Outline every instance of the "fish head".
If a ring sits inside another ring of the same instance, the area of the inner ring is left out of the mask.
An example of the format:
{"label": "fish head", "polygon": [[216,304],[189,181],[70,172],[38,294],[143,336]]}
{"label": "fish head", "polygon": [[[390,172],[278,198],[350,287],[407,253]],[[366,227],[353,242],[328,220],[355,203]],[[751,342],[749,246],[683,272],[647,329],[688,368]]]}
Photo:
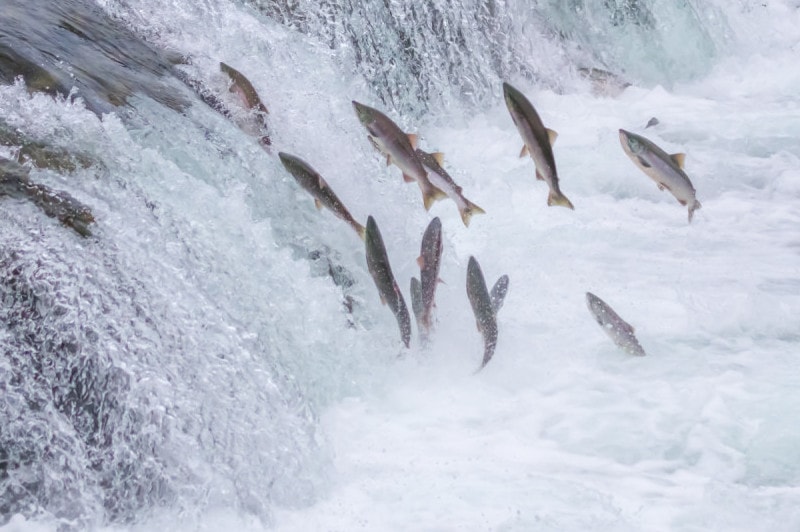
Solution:
{"label": "fish head", "polygon": [[604,304],[602,300],[593,294],[589,292],[586,293],[587,306],[597,321],[602,325],[603,323],[601,317],[604,313]]}
{"label": "fish head", "polygon": [[298,160],[296,156],[291,155],[284,152],[279,152],[278,155],[280,160],[283,165],[289,172],[294,174],[294,169],[298,167]]}
{"label": "fish head", "polygon": [[512,115],[512,118],[521,113],[520,105],[519,103],[525,97],[520,92],[508,83],[504,82],[503,85],[504,98],[508,108]]}
{"label": "fish head", "polygon": [[375,119],[375,110],[370,107],[353,100],[352,103],[359,121],[367,128]]}
{"label": "fish head", "polygon": [[646,151],[646,147],[637,135],[631,133],[623,129],[619,129],[619,135],[621,144],[624,150],[629,153],[635,155],[643,155]]}

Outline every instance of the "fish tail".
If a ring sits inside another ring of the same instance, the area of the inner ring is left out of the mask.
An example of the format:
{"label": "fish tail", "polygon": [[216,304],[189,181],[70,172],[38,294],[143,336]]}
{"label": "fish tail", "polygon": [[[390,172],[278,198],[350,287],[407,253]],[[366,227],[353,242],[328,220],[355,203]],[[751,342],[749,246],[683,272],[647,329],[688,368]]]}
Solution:
{"label": "fish tail", "polygon": [[693,218],[694,211],[702,207],[701,203],[699,201],[695,200],[694,199],[694,203],[688,208],[688,219],[689,223],[691,223]]}
{"label": "fish tail", "polygon": [[466,199],[465,201],[466,205],[460,210],[460,214],[463,222],[466,227],[468,227],[471,220],[472,215],[477,214],[485,214],[485,212],[482,208]]}
{"label": "fish tail", "polygon": [[548,196],[547,202],[548,206],[553,206],[553,205],[566,207],[570,209],[575,210],[573,205],[568,198],[559,191],[553,191],[551,190]]}

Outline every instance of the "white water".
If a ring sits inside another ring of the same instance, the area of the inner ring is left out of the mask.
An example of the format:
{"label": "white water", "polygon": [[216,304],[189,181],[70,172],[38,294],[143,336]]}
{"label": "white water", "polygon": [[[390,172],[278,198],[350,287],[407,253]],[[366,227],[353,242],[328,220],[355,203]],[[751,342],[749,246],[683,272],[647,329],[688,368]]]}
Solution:
{"label": "white water", "polygon": [[[52,124],[111,146],[106,161],[116,173],[124,161],[132,183],[159,199],[172,223],[129,220],[145,208],[128,205],[130,193],[77,182],[69,191],[95,207],[102,233],[121,242],[119,254],[157,279],[176,264],[187,269],[171,287],[202,287],[200,295],[172,295],[180,304],[218,303],[203,316],[232,315],[247,346],[253,333],[263,339],[319,411],[322,438],[308,469],[316,488],[273,500],[271,524],[246,515],[247,504],[211,499],[198,515],[169,507],[140,524],[110,530],[355,530],[798,530],[800,521],[800,377],[796,370],[800,347],[800,110],[798,58],[800,51],[800,10],[789,1],[744,14],[730,11],[736,44],[705,77],[667,89],[631,87],[617,99],[594,98],[586,91],[560,95],[519,80],[509,80],[530,97],[547,126],[560,132],[554,149],[563,189],[577,210],[546,207],[546,186],[534,180],[531,160],[516,158],[522,143],[500,98],[484,112],[398,121],[420,132],[424,148],[446,152],[445,165],[470,199],[488,211],[465,229],[452,202],[439,202],[430,213],[442,217],[445,239],[436,336],[428,352],[414,348],[402,361],[395,319],[380,303],[366,271],[361,244],[347,226],[327,212],[318,213],[276,161],[219,118],[220,144],[239,150],[228,160],[203,145],[203,134],[186,126],[185,139],[164,145],[174,132],[159,121],[164,110],[138,105],[151,124],[129,134],[114,116],[100,122],[89,112],[39,96],[30,99],[21,88],[0,87],[3,110],[18,104],[25,124],[44,111]],[[350,109],[350,98],[375,103],[361,80],[342,75],[324,48],[230,7],[200,37],[191,23],[205,12],[167,6],[148,15],[168,43],[201,56],[235,63],[268,98],[276,148],[302,156],[321,172],[359,220],[372,213],[380,225],[397,279],[405,295],[427,220],[416,186],[403,184],[396,168],[384,169]],[[633,166],[621,150],[616,133],[620,127],[643,134],[670,152],[687,152],[686,167],[703,205],[689,226],[684,209]],[[464,288],[468,256],[478,257],[489,283],[505,272],[511,279],[507,300],[499,315],[500,338],[494,360],[474,376],[483,352]],[[356,330],[346,328],[337,290],[324,278],[309,276],[307,265],[279,245],[308,238],[335,247],[359,284],[354,293],[363,307]],[[617,350],[591,318],[583,300],[586,290],[598,295],[634,326],[648,357],[634,359]],[[258,498],[258,479],[245,474],[257,438],[233,449],[229,475],[241,472]],[[49,524],[18,517],[0,531],[50,531]],[[190,263],[176,245],[186,237],[198,256]],[[213,484],[215,463],[199,467]],[[660,126],[642,130],[651,115],[659,117]],[[163,237],[161,223],[181,237]],[[254,399],[245,395],[240,408],[252,408]],[[142,256],[164,239],[163,250]],[[180,11],[187,21],[169,22]]]}

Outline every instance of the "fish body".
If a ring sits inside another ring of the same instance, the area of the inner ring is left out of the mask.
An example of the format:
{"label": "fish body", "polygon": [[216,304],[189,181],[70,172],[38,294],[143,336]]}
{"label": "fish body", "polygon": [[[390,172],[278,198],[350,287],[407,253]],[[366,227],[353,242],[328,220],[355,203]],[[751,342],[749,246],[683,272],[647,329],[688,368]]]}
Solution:
{"label": "fish body", "polygon": [[284,166],[300,185],[314,197],[316,206],[320,209],[323,205],[333,212],[336,216],[345,221],[356,231],[363,241],[365,237],[365,227],[356,221],[320,174],[307,163],[298,157],[279,151],[279,158]]}
{"label": "fish body", "polygon": [[477,260],[471,256],[468,264],[466,290],[476,319],[476,324],[484,339],[484,354],[480,369],[486,366],[493,356],[496,346],[498,335],[496,316],[483,274]]}
{"label": "fish body", "polygon": [[655,182],[660,190],[668,189],[681,205],[686,206],[688,210],[688,220],[691,224],[694,211],[700,208],[701,204],[696,198],[696,192],[689,178],[683,170],[683,166],[685,155],[681,153],[670,155],[646,138],[620,128],[619,135],[621,144],[624,151],[634,163],[638,167]]}
{"label": "fish body", "polygon": [[55,191],[44,185],[31,182],[29,178],[29,169],[11,160],[0,157],[0,196],[6,195],[18,199],[25,199],[36,205],[48,216],[56,218],[64,225],[71,228],[83,237],[87,237],[92,235],[89,225],[94,223],[95,219],[90,209],[65,192]]}
{"label": "fish body", "polygon": [[404,178],[407,182],[416,181],[422,192],[424,205],[428,211],[435,200],[446,196],[444,192],[436,188],[430,181],[426,171],[415,152],[416,137],[405,133],[390,119],[386,115],[375,109],[355,101],[352,101],[353,106],[360,121],[369,133],[369,139],[375,148],[387,156],[387,163],[393,163],[401,169]]}
{"label": "fish body", "polygon": [[629,354],[637,356],[645,356],[645,353],[634,334],[635,332],[634,327],[626,322],[606,303],[600,298],[589,292],[586,292],[587,305],[594,318],[601,327],[617,346]]}
{"label": "fish body", "polygon": [[470,221],[473,214],[486,213],[483,209],[470,201],[462,195],[462,188],[456,184],[450,175],[442,168],[441,163],[443,155],[440,153],[429,153],[417,148],[416,153],[423,166],[427,171],[430,182],[437,188],[441,190],[451,199],[456,203],[463,222],[465,226],[469,226]]}
{"label": "fish body", "polygon": [[418,328],[422,337],[426,338],[427,333],[423,321],[423,309],[421,284],[420,280],[413,276],[410,281],[410,290],[412,309],[415,316]]}
{"label": "fish body", "polygon": [[560,190],[555,161],[552,149],[552,145],[557,135],[555,131],[545,128],[538,114],[528,99],[519,91],[507,83],[503,83],[503,87],[506,104],[513,120],[524,142],[524,146],[520,155],[529,154],[535,165],[537,178],[546,182],[550,189],[547,202],[548,206],[557,205],[574,209],[573,205]]}
{"label": "fish body", "polygon": [[264,147],[271,146],[271,140],[267,131],[266,117],[269,113],[252,84],[242,73],[223,62],[220,62],[220,70],[229,76],[232,82],[229,90],[240,98],[242,104],[246,109],[256,111],[256,115],[258,123],[258,128],[262,130],[261,132],[250,132],[260,137],[259,141]]}
{"label": "fish body", "polygon": [[411,326],[409,313],[405,301],[393,275],[381,234],[373,217],[369,216],[367,221],[365,237],[366,255],[368,269],[375,283],[383,303],[388,304],[390,309],[396,317],[404,345],[408,348],[410,344]]}
{"label": "fish body", "polygon": [[420,255],[417,260],[420,270],[420,292],[421,312],[417,319],[421,325],[421,329],[426,335],[431,331],[433,323],[433,311],[436,289],[439,282],[439,273],[443,246],[442,241],[442,228],[440,219],[436,217],[429,224],[424,233],[421,245]]}

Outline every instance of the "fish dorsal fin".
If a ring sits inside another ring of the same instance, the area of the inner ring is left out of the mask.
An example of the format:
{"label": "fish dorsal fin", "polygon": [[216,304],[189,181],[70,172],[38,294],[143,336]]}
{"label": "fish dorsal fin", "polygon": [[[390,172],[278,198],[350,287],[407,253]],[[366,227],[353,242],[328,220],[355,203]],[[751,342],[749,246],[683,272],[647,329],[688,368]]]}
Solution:
{"label": "fish dorsal fin", "polygon": [[425,262],[424,258],[421,254],[417,259],[417,263],[420,268],[420,269],[424,268]]}
{"label": "fish dorsal fin", "polygon": [[558,133],[554,130],[547,128],[546,129],[548,135],[548,139],[551,146],[553,145],[556,140],[558,136]]}
{"label": "fish dorsal fin", "polygon": [[322,202],[318,199],[316,198],[314,198],[314,202],[316,207],[318,210],[322,210],[323,206]]}
{"label": "fish dorsal fin", "polygon": [[444,158],[444,154],[441,152],[435,152],[430,154],[433,158],[440,166],[443,165]]}
{"label": "fish dorsal fin", "polygon": [[417,149],[418,141],[418,135],[416,134],[407,134],[408,139],[413,149],[415,150]]}
{"label": "fish dorsal fin", "polygon": [[670,154],[670,158],[677,164],[679,168],[683,169],[684,167],[685,157],[685,153],[676,153],[671,155]]}
{"label": "fish dorsal fin", "polygon": [[520,158],[525,157],[529,153],[527,145],[523,145],[519,155]]}

